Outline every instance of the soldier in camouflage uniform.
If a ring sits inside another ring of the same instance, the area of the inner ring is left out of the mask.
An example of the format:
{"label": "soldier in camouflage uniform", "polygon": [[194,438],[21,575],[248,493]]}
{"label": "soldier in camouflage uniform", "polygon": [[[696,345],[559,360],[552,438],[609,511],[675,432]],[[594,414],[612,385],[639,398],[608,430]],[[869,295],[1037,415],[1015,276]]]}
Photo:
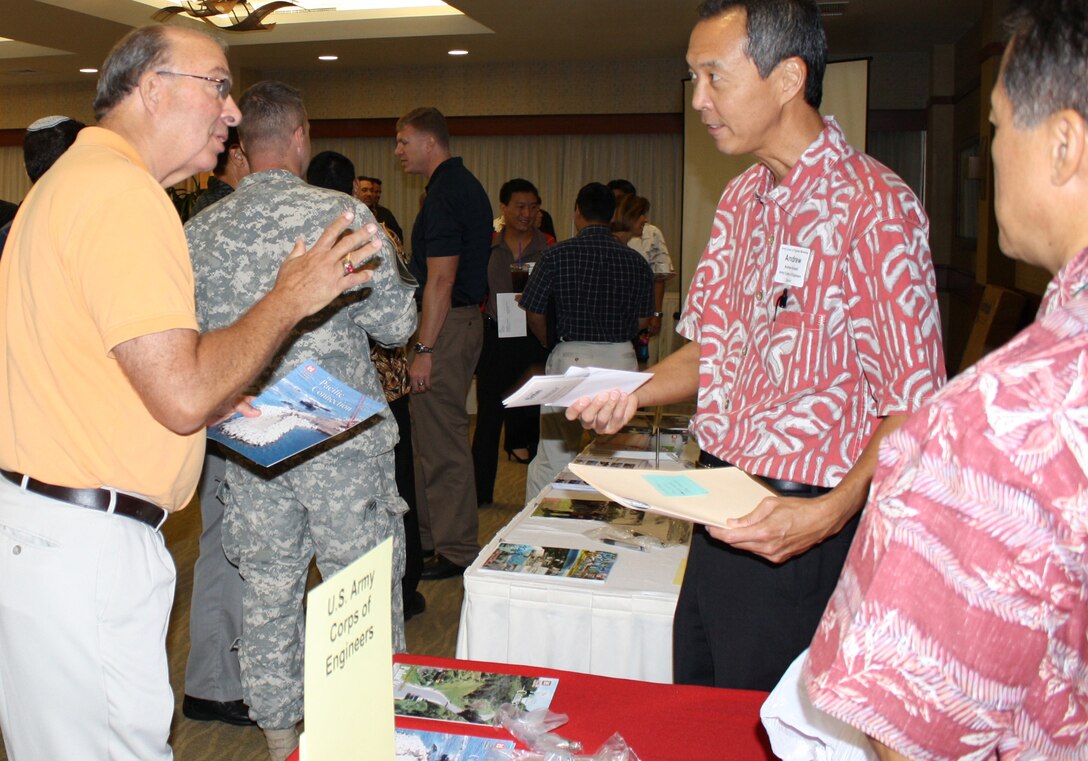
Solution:
{"label": "soldier in camouflage uniform", "polygon": [[[224,543],[228,556],[237,561],[245,582],[241,658],[243,692],[254,719],[264,729],[273,761],[284,758],[296,745],[295,726],[303,714],[303,597],[308,565],[315,551],[323,577],[333,574],[388,537],[394,537],[392,606],[394,648],[404,650],[403,608],[400,581],[404,566],[403,501],[395,489],[393,452],[398,428],[388,408],[349,433],[266,470],[234,460],[228,464]],[[262,82],[246,90],[239,102],[243,117],[241,139],[253,171],[233,193],[185,225],[196,277],[197,310],[202,328],[207,331],[232,322],[275,282],[285,240],[314,239],[335,216],[349,206],[360,224],[374,221],[369,209],[348,195],[307,185],[301,178],[310,157],[309,126],[299,92],[282,83]],[[297,326],[254,390],[258,391],[309,357],[349,385],[376,399],[383,399],[382,386],[369,357],[368,335],[383,346],[402,345],[415,329],[414,281],[400,270],[393,246],[386,240],[369,287],[347,294]]]}

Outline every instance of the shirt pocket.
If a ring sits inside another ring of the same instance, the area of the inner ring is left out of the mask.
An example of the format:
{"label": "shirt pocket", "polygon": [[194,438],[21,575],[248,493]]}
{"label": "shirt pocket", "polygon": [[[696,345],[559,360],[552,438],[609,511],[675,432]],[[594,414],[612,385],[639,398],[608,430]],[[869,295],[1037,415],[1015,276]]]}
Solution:
{"label": "shirt pocket", "polygon": [[826,317],[822,315],[813,315],[795,311],[780,311],[774,319],[770,327],[768,349],[763,355],[764,369],[768,378],[784,397],[793,397],[822,387],[828,380],[828,364],[826,355],[827,337]]}

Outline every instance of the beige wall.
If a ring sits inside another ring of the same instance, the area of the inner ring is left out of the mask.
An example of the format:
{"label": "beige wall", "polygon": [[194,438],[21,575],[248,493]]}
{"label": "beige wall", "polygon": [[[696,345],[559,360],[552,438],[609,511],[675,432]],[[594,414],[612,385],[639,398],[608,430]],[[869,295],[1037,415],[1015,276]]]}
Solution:
{"label": "beige wall", "polygon": [[686,74],[686,65],[678,52],[677,58],[619,62],[460,66],[368,71],[326,74],[279,72],[243,72],[244,84],[251,84],[258,78],[279,78],[303,90],[311,118],[346,118],[397,117],[420,105],[435,105],[448,116],[640,113],[675,113],[681,111],[681,80]]}
{"label": "beige wall", "polygon": [[23,129],[42,116],[62,114],[87,123],[93,123],[92,103],[95,89],[95,75],[89,75],[87,83],[46,85],[32,84],[0,87],[0,129]]}
{"label": "beige wall", "polygon": [[[491,115],[633,113],[675,113],[681,111],[681,81],[687,69],[679,52],[676,58],[620,62],[582,62],[504,66],[462,66],[328,73],[244,70],[234,72],[238,78],[235,94],[259,79],[279,78],[303,90],[312,119],[396,117],[421,104],[435,105],[449,115]],[[90,122],[95,83],[89,79],[86,84],[9,86],[0,89],[0,129],[20,129],[43,115],[61,113]]]}

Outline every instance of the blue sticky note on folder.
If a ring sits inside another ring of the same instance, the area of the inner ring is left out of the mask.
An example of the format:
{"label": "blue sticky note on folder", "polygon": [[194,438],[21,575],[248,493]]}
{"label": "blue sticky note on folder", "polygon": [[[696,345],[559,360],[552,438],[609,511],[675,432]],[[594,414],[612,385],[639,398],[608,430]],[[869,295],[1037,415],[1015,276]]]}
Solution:
{"label": "blue sticky note on folder", "polygon": [[643,476],[645,480],[660,494],[664,496],[675,497],[702,496],[709,494],[708,490],[686,475],[672,475],[655,474]]}

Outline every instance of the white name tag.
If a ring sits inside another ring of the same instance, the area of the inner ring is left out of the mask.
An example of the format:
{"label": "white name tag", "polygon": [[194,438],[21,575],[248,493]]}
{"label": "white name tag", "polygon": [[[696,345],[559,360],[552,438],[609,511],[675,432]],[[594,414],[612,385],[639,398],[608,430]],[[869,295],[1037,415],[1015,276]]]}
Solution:
{"label": "white name tag", "polygon": [[775,284],[783,284],[790,287],[800,287],[804,285],[812,258],[812,251],[808,248],[783,244],[779,247],[776,269],[773,280]]}

